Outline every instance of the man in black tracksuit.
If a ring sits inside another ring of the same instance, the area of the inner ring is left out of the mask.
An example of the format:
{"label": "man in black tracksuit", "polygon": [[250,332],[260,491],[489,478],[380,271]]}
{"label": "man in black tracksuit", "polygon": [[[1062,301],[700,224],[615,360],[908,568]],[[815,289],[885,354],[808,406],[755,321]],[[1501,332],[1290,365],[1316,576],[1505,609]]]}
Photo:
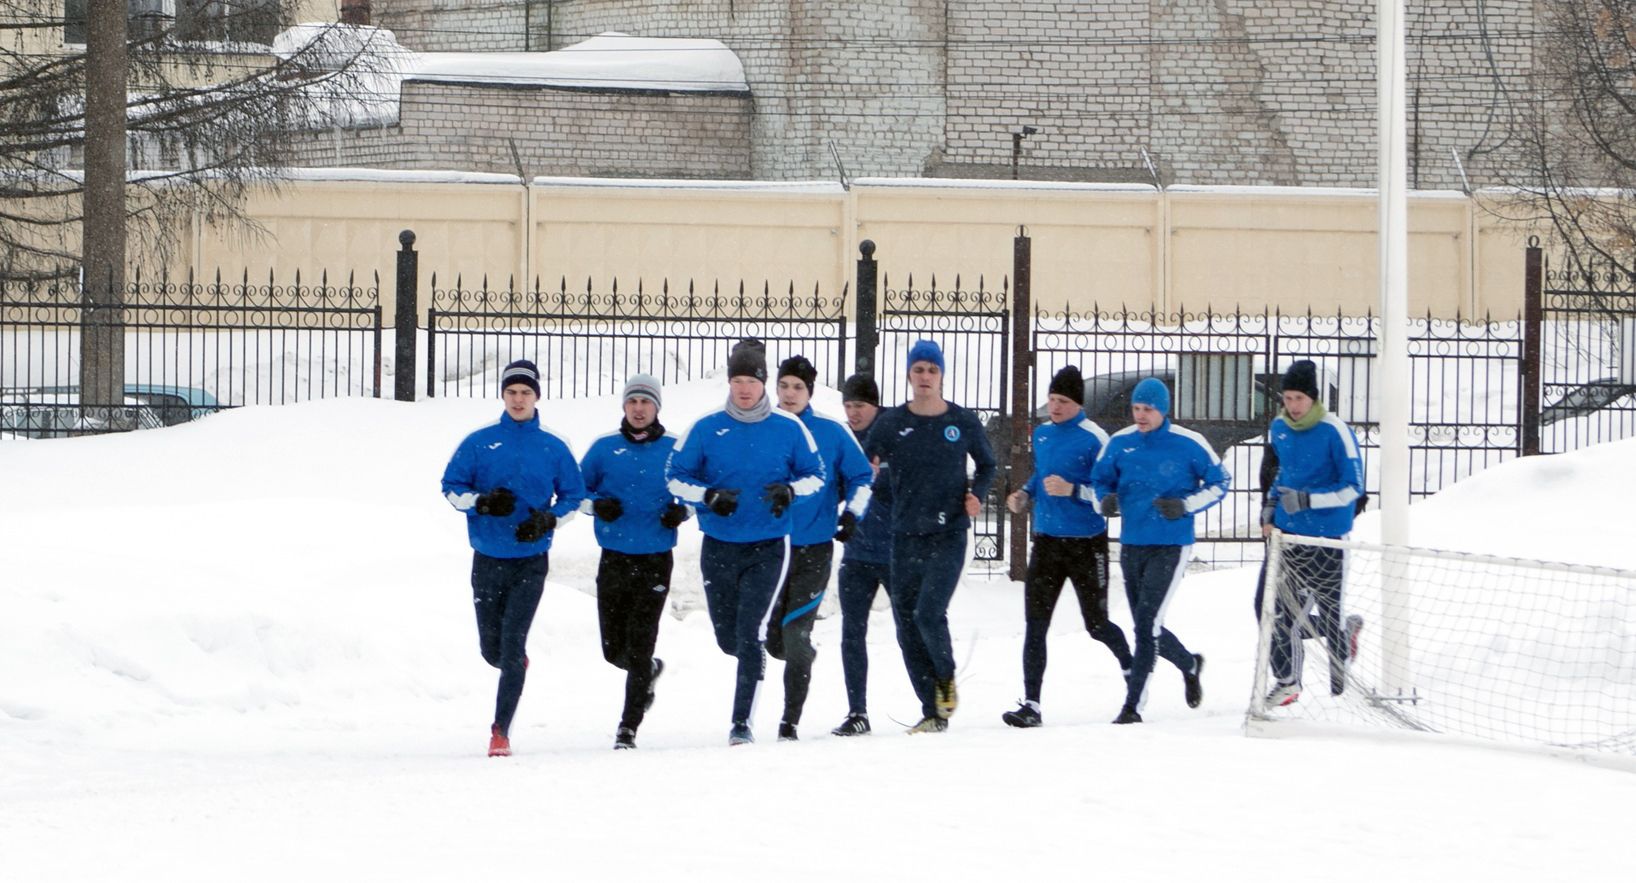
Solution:
{"label": "man in black tracksuit", "polygon": [[[861,519],[842,517],[835,539],[845,544],[838,579],[842,624],[841,652],[849,709],[844,721],[830,732],[840,737],[870,734],[867,704],[868,656],[866,639],[873,600],[878,590],[889,586],[891,541],[891,495],[884,469],[875,478],[868,510]],[[860,445],[866,441],[869,430],[880,412],[880,395],[874,379],[866,374],[854,374],[843,383],[842,394],[849,427]]]}
{"label": "man in black tracksuit", "polygon": [[[971,412],[942,398],[943,354],[935,341],[919,340],[911,348],[908,359],[912,401],[881,413],[870,433],[865,452],[887,468],[894,505],[889,594],[908,673],[922,705],[922,720],[909,730],[914,733],[942,732],[957,706],[956,666],[946,613],[964,567],[968,528],[990,490],[997,464],[980,420]],[[967,459],[976,465],[974,476],[967,478]]]}
{"label": "man in black tracksuit", "polygon": [[636,732],[654,699],[654,684],[665,667],[653,654],[671,579],[678,526],[689,517],[689,511],[668,490],[664,469],[677,439],[657,420],[662,396],[658,379],[639,373],[626,381],[622,405],[624,416],[618,431],[602,436],[591,445],[580,465],[588,493],[581,510],[595,516],[595,534],[602,551],[596,581],[600,632],[605,660],[627,672],[623,710],[614,748],[634,749]]}
{"label": "man in black tracksuit", "polygon": [[1033,545],[1025,581],[1025,632],[1023,658],[1025,696],[1016,710],[1002,713],[1002,721],[1015,728],[1037,727],[1043,723],[1040,701],[1047,656],[1047,632],[1065,581],[1071,580],[1087,631],[1113,653],[1127,675],[1133,658],[1123,631],[1108,619],[1109,549],[1106,520],[1101,516],[1090,484],[1092,469],[1109,436],[1083,413],[1084,383],[1077,366],[1069,365],[1058,371],[1051,381],[1047,405],[1050,421],[1032,431],[1033,474],[1024,487],[1007,498],[1008,508],[1019,515],[1031,506],[1034,513]]}

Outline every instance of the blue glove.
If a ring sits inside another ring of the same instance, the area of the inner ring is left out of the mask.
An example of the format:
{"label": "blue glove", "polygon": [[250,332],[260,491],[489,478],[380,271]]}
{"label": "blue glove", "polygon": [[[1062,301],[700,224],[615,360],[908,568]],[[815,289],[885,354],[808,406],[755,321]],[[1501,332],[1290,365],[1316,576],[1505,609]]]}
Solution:
{"label": "blue glove", "polygon": [[1278,491],[1280,495],[1280,505],[1287,514],[1293,515],[1311,508],[1310,501],[1310,496],[1308,492],[1283,487],[1279,487]]}

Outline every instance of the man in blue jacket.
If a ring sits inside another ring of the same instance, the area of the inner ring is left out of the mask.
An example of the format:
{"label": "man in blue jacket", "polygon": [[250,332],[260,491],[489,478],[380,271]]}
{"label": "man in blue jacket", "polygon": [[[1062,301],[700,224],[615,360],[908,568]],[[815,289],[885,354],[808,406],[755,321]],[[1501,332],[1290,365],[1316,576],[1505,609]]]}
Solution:
{"label": "man in blue jacket", "polygon": [[1193,516],[1222,501],[1230,486],[1230,475],[1203,436],[1169,422],[1170,392],[1158,378],[1143,379],[1131,393],[1133,425],[1112,435],[1092,471],[1092,491],[1105,518],[1123,516],[1120,563],[1133,622],[1135,645],[1124,705],[1114,724],[1140,723],[1148,679],[1160,654],[1183,672],[1186,705],[1196,708],[1202,701],[1202,655],[1190,653],[1178,638],[1163,625],[1167,607],[1184,574],[1195,541]]}
{"label": "man in blue jacket", "polygon": [[778,408],[799,418],[816,442],[827,480],[820,492],[797,500],[792,507],[793,523],[790,564],[769,622],[767,650],[772,657],[784,660],[785,707],[777,738],[794,742],[808,692],[816,651],[811,640],[811,631],[831,573],[834,544],[844,503],[846,519],[852,524],[869,509],[874,472],[859,443],[844,425],[815,413],[810,404],[817,376],[815,367],[802,355],[794,355],[780,364],[777,382]]}
{"label": "man in blue jacket", "polygon": [[1034,471],[1025,486],[1008,497],[1007,506],[1017,515],[1033,507],[1033,546],[1025,580],[1025,631],[1023,658],[1025,696],[1016,710],[1002,713],[1002,720],[1012,727],[1027,728],[1043,724],[1040,700],[1047,655],[1047,632],[1065,581],[1071,579],[1087,632],[1115,655],[1122,671],[1129,672],[1133,660],[1123,631],[1108,619],[1108,550],[1107,521],[1099,514],[1090,486],[1092,467],[1109,438],[1083,411],[1084,383],[1078,367],[1069,364],[1055,374],[1049,388],[1047,409],[1051,421],[1032,431]]}
{"label": "man in blue jacket", "polygon": [[499,420],[468,435],[458,446],[444,472],[441,488],[448,502],[466,515],[469,541],[474,551],[471,582],[483,659],[501,671],[488,755],[510,756],[509,730],[525,681],[527,637],[542,594],[549,563],[548,554],[555,528],[575,512],[585,494],[580,470],[566,442],[540,425],[536,406],[540,396],[539,372],[533,363],[522,359],[506,366],[500,382],[506,411]]}
{"label": "man in blue jacket", "polygon": [[[871,731],[867,707],[868,656],[866,639],[872,604],[878,591],[888,586],[891,545],[891,497],[887,481],[876,475],[868,508],[860,519],[849,511],[842,513],[835,538],[844,544],[838,582],[842,621],[841,653],[848,700],[848,715],[831,733],[838,736],[868,735]],[[880,393],[873,377],[862,373],[850,376],[841,387],[849,429],[861,446],[880,411]]]}
{"label": "man in blue jacket", "polygon": [[596,579],[600,634],[605,660],[627,673],[623,711],[616,734],[615,749],[634,749],[636,733],[654,699],[654,685],[664,668],[663,661],[653,656],[661,618],[670,587],[678,526],[689,517],[689,510],[670,493],[664,471],[677,439],[657,420],[661,404],[660,381],[648,374],[630,376],[624,388],[620,428],[595,440],[580,463],[588,496],[581,509],[595,517],[594,532],[602,551]]}
{"label": "man in blue jacket", "polygon": [[[916,341],[906,358],[912,397],[908,404],[887,410],[877,418],[864,450],[887,469],[894,503],[889,591],[907,671],[922,706],[922,718],[909,732],[920,733],[944,732],[958,704],[955,657],[946,614],[964,567],[968,529],[991,488],[997,464],[978,416],[943,397],[944,359],[940,347],[931,340]],[[976,467],[968,479],[968,460]]]}
{"label": "man in blue jacket", "polygon": [[[1283,377],[1281,397],[1284,407],[1269,428],[1269,441],[1277,460],[1277,471],[1266,496],[1262,514],[1263,534],[1270,534],[1274,528],[1298,536],[1343,538],[1348,535],[1365,488],[1362,461],[1356,435],[1340,418],[1328,412],[1320,400],[1316,364],[1308,359],[1294,362]],[[1355,654],[1363,620],[1358,615],[1343,616],[1344,550],[1292,544],[1285,547],[1280,565],[1289,592],[1281,592],[1275,610],[1271,647],[1271,665],[1275,683],[1266,700],[1269,706],[1289,705],[1299,699],[1304,658],[1302,643],[1294,634],[1297,626],[1325,639],[1330,659],[1330,694],[1344,693],[1348,668]],[[1255,602],[1258,618],[1261,613],[1266,570],[1263,565]]]}
{"label": "man in blue jacket", "polygon": [[816,494],[824,487],[825,473],[815,440],[798,418],[774,408],[766,390],[766,357],[760,341],[752,338],[738,342],[729,356],[730,393],[725,408],[702,416],[689,430],[670,458],[667,471],[671,493],[699,510],[703,540],[700,560],[707,606],[719,647],[738,661],[729,745],[742,745],[753,741],[750,719],[765,665],[763,644],[767,625],[788,561],[795,500]]}

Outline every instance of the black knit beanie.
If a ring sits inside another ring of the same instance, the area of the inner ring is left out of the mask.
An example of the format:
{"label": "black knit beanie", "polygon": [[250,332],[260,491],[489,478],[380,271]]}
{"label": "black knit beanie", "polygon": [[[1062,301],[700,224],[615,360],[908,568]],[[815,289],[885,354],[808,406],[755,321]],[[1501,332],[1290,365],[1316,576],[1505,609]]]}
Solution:
{"label": "black knit beanie", "polygon": [[1296,391],[1304,394],[1316,401],[1320,398],[1317,380],[1317,369],[1315,363],[1310,360],[1298,360],[1292,364],[1282,378],[1281,391]]}
{"label": "black knit beanie", "polygon": [[1048,392],[1064,396],[1082,406],[1084,405],[1084,382],[1077,366],[1073,365],[1068,365],[1058,371],[1052,378]]}
{"label": "black knit beanie", "polygon": [[739,340],[733,347],[728,360],[729,377],[750,376],[765,383],[767,376],[765,345],[760,339],[751,337]]}
{"label": "black knit beanie", "polygon": [[809,396],[814,393],[817,374],[816,369],[806,357],[798,354],[785,359],[780,365],[778,371],[778,377],[792,376],[802,381],[806,386]]}
{"label": "black knit beanie", "polygon": [[842,394],[843,402],[862,402],[878,407],[880,403],[880,396],[878,386],[870,374],[864,373],[857,373],[848,377],[844,382],[842,388]]}

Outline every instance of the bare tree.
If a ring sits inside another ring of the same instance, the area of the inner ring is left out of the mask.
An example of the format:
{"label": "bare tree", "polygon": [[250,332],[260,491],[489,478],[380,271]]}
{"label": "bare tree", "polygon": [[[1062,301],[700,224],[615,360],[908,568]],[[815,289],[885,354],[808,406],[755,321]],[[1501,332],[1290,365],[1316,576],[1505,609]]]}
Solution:
{"label": "bare tree", "polygon": [[1534,95],[1519,115],[1518,137],[1525,153],[1507,181],[1519,191],[1532,220],[1547,220],[1559,234],[1558,248],[1569,269],[1606,278],[1610,272],[1629,278],[1636,269],[1636,3],[1631,0],[1557,0],[1536,6],[1538,36],[1533,61]]}
{"label": "bare tree", "polygon": [[[146,245],[171,243],[177,219],[202,214],[207,222],[236,217],[249,189],[275,183],[287,160],[292,133],[329,126],[325,102],[314,98],[348,90],[362,41],[346,33],[359,30],[345,24],[307,33],[303,42],[275,54],[271,45],[280,25],[292,17],[296,0],[175,0],[174,14],[140,14],[139,7],[162,7],[154,0],[67,0],[68,17],[62,17],[63,0],[0,0],[0,205],[0,276],[74,275],[81,265],[80,226],[103,200],[120,203],[131,233]],[[87,176],[99,162],[112,163],[116,146],[131,168],[114,177],[120,196],[88,192]],[[97,102],[113,99],[113,113],[98,112]],[[113,63],[123,47],[126,64]],[[115,132],[120,118],[129,132]],[[112,85],[121,73],[127,86]]]}
{"label": "bare tree", "polygon": [[129,242],[138,243],[137,259],[163,263],[188,222],[246,221],[240,210],[251,188],[274,185],[286,163],[293,134],[329,125],[336,97],[356,91],[357,59],[366,56],[373,29],[342,25],[306,28],[295,38],[275,37],[294,14],[296,0],[171,0],[10,0],[0,0],[0,278],[79,278],[83,297],[80,378],[84,404],[115,407],[123,401],[123,309]]}

